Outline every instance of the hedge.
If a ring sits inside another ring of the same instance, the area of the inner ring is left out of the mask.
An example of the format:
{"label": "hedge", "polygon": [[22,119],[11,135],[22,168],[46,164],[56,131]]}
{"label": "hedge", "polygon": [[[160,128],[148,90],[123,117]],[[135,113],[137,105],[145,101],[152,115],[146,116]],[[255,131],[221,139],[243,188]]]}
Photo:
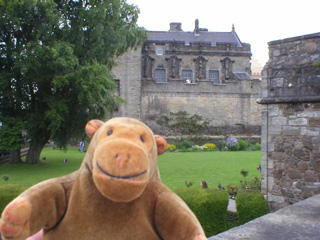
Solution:
{"label": "hedge", "polygon": [[210,237],[226,230],[225,224],[228,204],[228,195],[227,191],[207,189],[182,188],[175,190],[176,194],[180,196],[186,203],[196,216],[203,228],[207,237]]}
{"label": "hedge", "polygon": [[263,196],[260,191],[241,190],[243,191],[238,192],[236,200],[236,205],[238,216],[238,220],[240,225],[241,225],[254,219],[264,215],[268,213],[268,207],[267,202]]}
{"label": "hedge", "polygon": [[10,202],[24,191],[32,186],[28,185],[12,184],[7,184],[5,185],[0,185],[0,216],[4,209]]}

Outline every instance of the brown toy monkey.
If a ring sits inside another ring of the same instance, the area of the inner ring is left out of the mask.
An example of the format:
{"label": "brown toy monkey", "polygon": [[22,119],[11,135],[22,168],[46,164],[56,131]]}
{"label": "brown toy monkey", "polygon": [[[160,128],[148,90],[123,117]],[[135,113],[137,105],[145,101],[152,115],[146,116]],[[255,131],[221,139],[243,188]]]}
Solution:
{"label": "brown toy monkey", "polygon": [[174,193],[161,183],[157,163],[157,155],[165,153],[167,144],[164,138],[153,135],[152,131],[145,125],[137,120],[129,118],[115,118],[104,123],[98,120],[91,120],[86,126],[86,133],[92,139],[80,169],[70,175],[45,181],[34,186],[27,190],[15,199],[5,208],[0,221],[0,231],[4,240],[23,240],[43,228],[43,240],[83,240],[125,239],[146,240],[166,239],[179,240],[196,240],[207,239],[197,219],[184,202]]}

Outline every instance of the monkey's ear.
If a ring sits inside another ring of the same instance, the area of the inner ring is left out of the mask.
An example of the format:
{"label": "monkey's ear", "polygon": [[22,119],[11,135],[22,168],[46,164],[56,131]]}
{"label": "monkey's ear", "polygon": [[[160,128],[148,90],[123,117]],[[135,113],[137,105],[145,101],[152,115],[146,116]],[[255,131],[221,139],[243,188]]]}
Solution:
{"label": "monkey's ear", "polygon": [[90,139],[92,139],[95,133],[100,127],[101,126],[105,123],[99,120],[93,119],[95,120],[91,120],[86,124],[85,131],[87,135]]}
{"label": "monkey's ear", "polygon": [[156,135],[155,138],[157,146],[157,150],[158,154],[159,155],[163,154],[167,149],[167,143],[165,139],[163,137]]}

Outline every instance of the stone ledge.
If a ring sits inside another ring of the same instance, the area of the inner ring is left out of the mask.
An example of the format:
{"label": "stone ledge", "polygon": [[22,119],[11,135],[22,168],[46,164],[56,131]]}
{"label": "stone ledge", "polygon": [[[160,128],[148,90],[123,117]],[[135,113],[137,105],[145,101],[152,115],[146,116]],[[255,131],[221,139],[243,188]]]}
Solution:
{"label": "stone ledge", "polygon": [[268,43],[269,46],[280,44],[293,42],[295,41],[299,41],[307,39],[318,38],[320,37],[320,32],[316,33],[310,34],[299,36],[293,37],[279,40],[275,40]]}
{"label": "stone ledge", "polygon": [[299,240],[311,240],[319,239],[320,219],[320,194],[319,194],[312,197],[272,213],[266,215],[251,221],[241,226],[229,230],[209,238],[209,240],[241,240],[247,239],[254,240],[275,240],[273,239],[282,240],[292,239]]}
{"label": "stone ledge", "polygon": [[316,103],[320,102],[320,97],[318,96],[306,96],[304,97],[270,97],[259,99],[258,98],[256,102],[259,104],[273,104],[290,103]]}

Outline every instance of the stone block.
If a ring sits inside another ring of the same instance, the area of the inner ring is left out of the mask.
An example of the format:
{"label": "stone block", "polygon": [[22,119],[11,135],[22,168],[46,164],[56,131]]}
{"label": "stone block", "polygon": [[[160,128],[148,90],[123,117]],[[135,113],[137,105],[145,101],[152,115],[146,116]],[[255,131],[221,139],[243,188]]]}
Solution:
{"label": "stone block", "polygon": [[272,53],[273,57],[277,57],[280,56],[281,52],[280,53],[280,49],[275,49],[275,51],[274,49]]}
{"label": "stone block", "polygon": [[285,188],[281,188],[281,192],[283,196],[290,198],[294,198],[294,194],[290,192]]}
{"label": "stone block", "polygon": [[285,117],[272,117],[271,120],[271,125],[280,126],[287,125],[287,118]]}
{"label": "stone block", "polygon": [[272,81],[272,86],[279,88],[282,88],[283,87],[284,79],[285,78],[273,78]]}
{"label": "stone block", "polygon": [[274,105],[273,107],[269,109],[269,116],[278,116],[279,114],[279,107]]}
{"label": "stone block", "polygon": [[280,180],[282,176],[283,172],[283,170],[273,170],[273,177],[276,179]]}
{"label": "stone block", "polygon": [[298,169],[302,171],[304,171],[308,170],[309,167],[307,163],[303,162],[302,162],[298,164]]}
{"label": "stone block", "polygon": [[291,169],[297,169],[297,167],[296,163],[292,162],[289,162],[288,165]]}
{"label": "stone block", "polygon": [[280,126],[270,126],[269,129],[269,134],[276,135],[280,135],[282,132],[282,127]]}
{"label": "stone block", "polygon": [[279,186],[277,185],[276,185],[272,188],[271,193],[276,196],[281,196],[281,190]]}
{"label": "stone block", "polygon": [[314,113],[312,112],[301,112],[303,113],[298,113],[297,116],[298,117],[306,118],[310,118],[314,116]]}
{"label": "stone block", "polygon": [[301,149],[294,149],[293,154],[295,157],[300,158],[304,157],[305,156],[305,152]]}
{"label": "stone block", "polygon": [[286,158],[286,154],[283,152],[273,152],[271,156],[271,159],[279,161],[284,160]]}
{"label": "stone block", "polygon": [[297,127],[283,126],[283,135],[290,136],[296,136],[300,135],[300,129],[301,128]]}
{"label": "stone block", "polygon": [[290,120],[289,121],[289,125],[292,126],[304,126],[308,125],[308,120],[305,118],[296,118],[298,119]]}
{"label": "stone block", "polygon": [[315,118],[320,118],[320,112],[318,111],[314,111],[316,112],[313,112]]}
{"label": "stone block", "polygon": [[320,134],[320,132],[318,131],[313,131],[305,127],[302,127],[300,133],[302,136],[319,136]]}
{"label": "stone block", "polygon": [[309,121],[309,126],[314,127],[320,127],[320,117],[316,118],[310,118]]}
{"label": "stone block", "polygon": [[269,91],[267,90],[262,90],[262,97],[264,98],[268,97]]}
{"label": "stone block", "polygon": [[288,172],[288,177],[291,179],[302,179],[303,177],[299,170],[295,169],[290,169]]}
{"label": "stone block", "polygon": [[314,174],[315,173],[310,172],[306,172],[304,175],[304,181],[307,182],[316,182],[317,180]]}
{"label": "stone block", "polygon": [[276,169],[280,170],[284,170],[284,164],[283,163],[279,163],[275,166],[276,168]]}
{"label": "stone block", "polygon": [[279,203],[283,203],[285,202],[284,197],[280,196],[270,195],[272,194],[268,195],[268,201],[271,202]]}
{"label": "stone block", "polygon": [[269,151],[273,152],[274,150],[274,144],[270,143],[268,145],[268,151],[271,152]]}
{"label": "stone block", "polygon": [[312,163],[313,167],[316,172],[320,172],[320,161],[317,161]]}
{"label": "stone block", "polygon": [[304,146],[302,142],[299,140],[301,139],[297,140],[294,142],[294,148],[298,149],[302,149]]}

